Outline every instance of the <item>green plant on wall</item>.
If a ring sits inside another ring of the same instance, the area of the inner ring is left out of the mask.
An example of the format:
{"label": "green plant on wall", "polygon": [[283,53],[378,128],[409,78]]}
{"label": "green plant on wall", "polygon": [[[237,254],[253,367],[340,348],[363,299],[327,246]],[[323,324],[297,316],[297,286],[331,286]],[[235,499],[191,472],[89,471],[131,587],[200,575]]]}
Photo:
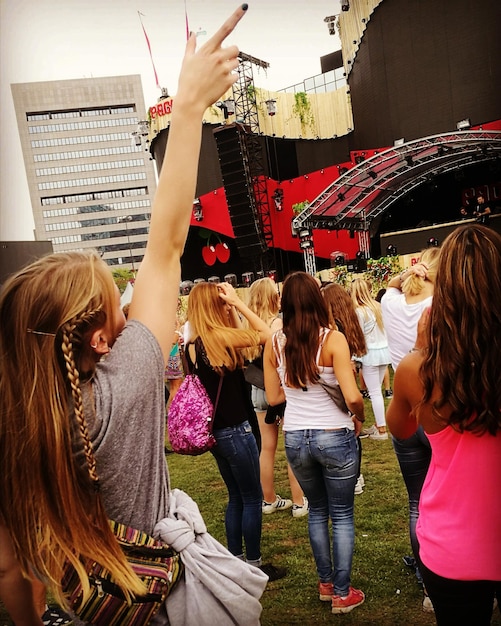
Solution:
{"label": "green plant on wall", "polygon": [[309,200],[305,199],[307,200],[293,204],[292,205],[292,210],[295,215],[299,215],[310,203]]}
{"label": "green plant on wall", "polygon": [[251,83],[246,87],[248,99],[253,103],[257,102],[256,101],[256,95],[257,91],[255,86]]}
{"label": "green plant on wall", "polygon": [[299,118],[302,130],[305,131],[306,127],[310,127],[313,131],[315,128],[315,121],[311,107],[311,104],[306,93],[304,92],[298,92],[294,94],[295,104],[293,108],[293,114],[297,115]]}
{"label": "green plant on wall", "polygon": [[390,278],[403,270],[398,256],[384,256],[378,259],[368,259],[367,264],[367,270],[365,273],[365,277],[371,284],[373,294],[377,294],[380,288],[386,288]]}

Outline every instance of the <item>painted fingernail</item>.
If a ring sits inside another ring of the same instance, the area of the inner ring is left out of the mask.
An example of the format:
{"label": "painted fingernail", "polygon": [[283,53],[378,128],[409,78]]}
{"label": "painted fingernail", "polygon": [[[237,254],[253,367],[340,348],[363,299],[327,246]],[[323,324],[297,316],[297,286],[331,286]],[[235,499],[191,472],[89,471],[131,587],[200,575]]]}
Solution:
{"label": "painted fingernail", "polygon": [[242,10],[246,11],[248,9],[248,5],[249,4],[245,3],[241,6]]}

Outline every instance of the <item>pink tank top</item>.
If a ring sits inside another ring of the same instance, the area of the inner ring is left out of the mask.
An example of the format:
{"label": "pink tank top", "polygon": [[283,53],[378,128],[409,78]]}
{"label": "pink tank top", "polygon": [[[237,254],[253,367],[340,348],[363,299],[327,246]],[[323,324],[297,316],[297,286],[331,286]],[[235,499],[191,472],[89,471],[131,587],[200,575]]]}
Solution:
{"label": "pink tank top", "polygon": [[501,431],[495,437],[488,434],[478,436],[468,432],[461,434],[449,426],[440,432],[428,435],[432,449],[432,459],[421,495],[417,528],[421,559],[430,570],[442,577],[458,580],[501,580]]}

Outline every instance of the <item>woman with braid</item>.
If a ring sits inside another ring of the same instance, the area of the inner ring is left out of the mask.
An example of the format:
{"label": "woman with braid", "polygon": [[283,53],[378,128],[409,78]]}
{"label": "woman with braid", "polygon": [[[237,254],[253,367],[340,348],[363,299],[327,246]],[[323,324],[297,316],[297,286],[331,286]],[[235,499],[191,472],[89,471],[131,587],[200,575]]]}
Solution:
{"label": "woman with braid", "polygon": [[[63,565],[69,558],[85,586],[88,578],[78,559],[92,557],[109,569],[126,595],[141,594],[144,588],[130,568],[108,523],[109,518],[152,535],[156,523],[167,516],[169,507],[169,479],[164,453],[165,408],[163,378],[175,321],[180,273],[180,259],[187,236],[195,193],[203,112],[234,84],[239,63],[237,46],[221,47],[248,7],[242,5],[197,53],[194,33],[188,39],[172,116],[168,142],[152,212],[149,240],[136,280],[127,323],[120,307],[120,296],[109,269],[97,254],[76,252],[50,255],[26,267],[7,281],[0,296],[0,555],[0,595],[17,626],[43,624],[33,620],[30,585],[13,585],[20,572],[29,578],[34,570],[61,605],[65,604],[61,584]],[[156,624],[168,624],[166,613],[156,617]],[[18,569],[4,556],[15,554]],[[76,448],[82,438],[90,442],[87,446]],[[93,455],[97,465],[86,467]]]}

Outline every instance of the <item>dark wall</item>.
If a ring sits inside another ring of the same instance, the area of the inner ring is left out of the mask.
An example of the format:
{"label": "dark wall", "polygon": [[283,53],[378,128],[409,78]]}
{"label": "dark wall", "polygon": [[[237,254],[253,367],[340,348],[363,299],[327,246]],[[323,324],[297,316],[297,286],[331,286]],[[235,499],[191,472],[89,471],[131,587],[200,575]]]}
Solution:
{"label": "dark wall", "polygon": [[[294,178],[349,160],[349,144],[347,136],[326,140],[285,139],[262,136],[260,140],[263,152],[263,162],[266,175],[277,181],[281,181]],[[196,197],[224,186],[219,162],[219,158],[213,132],[216,127],[206,123],[203,127],[202,142],[199,164]],[[160,132],[153,141],[151,147],[157,166],[157,171],[161,170],[168,133],[166,128]]]}
{"label": "dark wall", "polygon": [[343,66],[343,61],[342,52],[343,51],[339,50],[324,56],[320,57],[321,69],[321,73],[327,73],[328,71],[336,69]]}
{"label": "dark wall", "polygon": [[[438,239],[439,244],[442,244],[445,238],[459,226],[469,223],[474,223],[474,220],[466,220],[464,221],[458,221],[440,225],[434,225],[426,227],[388,233],[382,234],[380,238],[381,251],[382,255],[386,253],[386,248],[390,245],[396,246],[399,255],[416,253],[426,248],[429,239],[434,238]],[[489,226],[501,235],[501,215],[493,215],[489,221]]]}
{"label": "dark wall", "polygon": [[394,140],[403,137],[407,141],[443,132],[456,130],[457,121],[467,118],[475,125],[501,118],[501,38],[499,34],[501,19],[501,2],[497,0],[384,0],[375,10],[369,21],[348,79],[351,92],[354,120],[352,149],[393,145]]}
{"label": "dark wall", "polygon": [[7,242],[0,242],[0,285],[4,283],[7,277],[35,260],[53,251],[52,243],[49,241],[9,241]]}

